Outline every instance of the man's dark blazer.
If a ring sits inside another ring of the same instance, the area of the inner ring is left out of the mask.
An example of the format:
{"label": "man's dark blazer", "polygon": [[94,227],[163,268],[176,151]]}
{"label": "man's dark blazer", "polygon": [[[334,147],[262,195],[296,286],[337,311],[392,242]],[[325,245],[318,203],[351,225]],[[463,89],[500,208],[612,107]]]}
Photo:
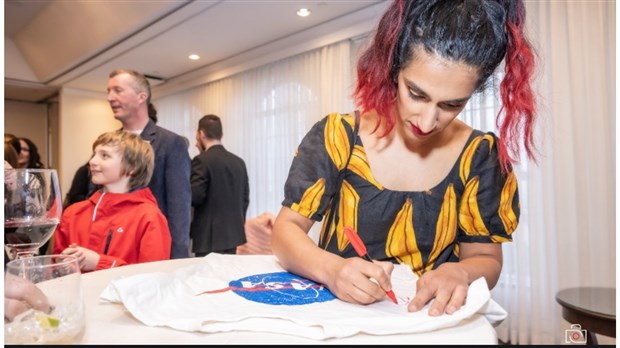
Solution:
{"label": "man's dark blazer", "polygon": [[246,242],[244,227],[246,214],[249,203],[249,182],[245,162],[239,157],[229,152],[221,145],[215,145],[193,158],[191,165],[191,178],[192,204],[194,208],[194,213],[191,225],[192,251],[196,253],[204,253],[215,252],[234,248]]}
{"label": "man's dark blazer", "polygon": [[191,189],[189,180],[191,167],[191,162],[185,141],[177,134],[156,125],[150,120],[141,134],[142,139],[149,141],[154,150],[155,158],[155,167],[149,186],[157,201],[159,207],[167,219],[172,239],[171,258],[175,259],[189,257],[189,229],[191,218]]}

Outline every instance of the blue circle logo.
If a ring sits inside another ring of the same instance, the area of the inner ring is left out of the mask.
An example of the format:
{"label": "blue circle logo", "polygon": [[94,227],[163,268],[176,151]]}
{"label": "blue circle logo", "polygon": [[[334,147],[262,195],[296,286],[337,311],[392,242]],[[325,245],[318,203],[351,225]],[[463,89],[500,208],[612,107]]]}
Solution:
{"label": "blue circle logo", "polygon": [[326,288],[322,285],[310,280],[295,275],[288,272],[257,274],[231,281],[226,289],[207,291],[203,293],[219,293],[231,290],[236,294],[248,300],[261,303],[275,305],[301,305],[324,302],[334,300],[335,296]]}

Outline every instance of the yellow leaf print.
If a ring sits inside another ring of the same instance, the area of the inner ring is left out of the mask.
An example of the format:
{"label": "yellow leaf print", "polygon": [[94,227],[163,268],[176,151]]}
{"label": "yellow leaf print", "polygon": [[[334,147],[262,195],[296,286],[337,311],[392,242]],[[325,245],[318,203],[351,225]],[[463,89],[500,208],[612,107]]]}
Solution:
{"label": "yellow leaf print", "polygon": [[385,251],[387,256],[396,258],[399,262],[407,265],[420,276],[422,272],[422,256],[416,242],[412,216],[413,210],[412,200],[408,198],[396,217],[389,231],[386,243],[386,249]]}
{"label": "yellow leaf print", "polygon": [[336,227],[338,246],[339,251],[343,251],[350,242],[344,233],[344,226],[349,226],[356,230],[357,230],[357,214],[359,201],[360,199],[357,193],[349,183],[345,180],[343,183],[341,191],[341,196],[338,210],[339,214],[339,220]]}
{"label": "yellow leaf print", "polygon": [[489,232],[486,227],[480,213],[478,205],[477,196],[479,185],[479,177],[477,176],[467,182],[462,198],[459,214],[459,224],[466,234],[472,236],[489,235]]}
{"label": "yellow leaf print", "polygon": [[334,228],[334,223],[332,222],[330,226],[330,231],[326,231],[327,225],[327,219],[329,219],[331,214],[333,213],[333,206],[332,208],[333,199],[329,204],[328,208],[327,208],[325,217],[325,221],[322,225],[321,230],[319,236],[319,241],[318,245],[324,249],[327,249],[329,243],[327,242],[330,241],[325,239],[327,238],[331,238],[333,235]]}
{"label": "yellow leaf print", "polygon": [[382,185],[375,180],[371,172],[364,148],[357,144],[354,148],[352,156],[350,160],[348,168],[366,181],[372,184],[380,190],[384,189]]}
{"label": "yellow leaf print", "polygon": [[459,170],[459,174],[463,184],[465,184],[469,178],[473,156],[477,148],[482,140],[487,139],[489,142],[489,150],[491,150],[493,146],[494,142],[493,136],[489,134],[484,134],[486,135],[477,136],[467,147],[464,151],[460,163]]}
{"label": "yellow leaf print", "polygon": [[355,113],[350,113],[352,114],[342,115],[343,120],[349,124],[352,130],[355,126]]}
{"label": "yellow leaf print", "polygon": [[335,208],[330,205],[328,215],[332,213],[332,209],[338,209],[338,222],[332,222],[329,232],[325,230],[326,224],[323,225],[319,238],[321,246],[325,249],[327,248],[336,233],[337,243],[339,251],[343,251],[350,242],[344,233],[344,226],[349,226],[356,230],[357,230],[357,213],[359,201],[359,196],[352,186],[344,179],[341,189],[340,194],[339,206]]}
{"label": "yellow leaf print", "polygon": [[439,215],[436,227],[435,241],[427,263],[426,270],[430,270],[442,251],[453,242],[456,236],[457,222],[456,194],[452,183],[447,188]]}
{"label": "yellow leaf print", "polygon": [[350,148],[350,144],[349,137],[345,128],[342,123],[343,116],[337,113],[335,113],[328,116],[324,132],[325,148],[330,158],[339,171],[343,169],[349,156]]}
{"label": "yellow leaf print", "polygon": [[518,220],[514,211],[512,208],[512,204],[515,194],[517,190],[517,181],[514,172],[510,172],[505,183],[501,193],[500,203],[499,208],[499,216],[503,223],[505,230],[508,235],[512,234],[516,228],[518,223]]}
{"label": "yellow leaf print", "polygon": [[491,239],[494,243],[509,242],[511,241],[511,239],[498,235],[491,235],[490,237]]}
{"label": "yellow leaf print", "polygon": [[292,203],[291,209],[295,211],[308,218],[309,218],[319,209],[320,202],[325,190],[325,178],[319,178],[316,182],[305,191],[299,203]]}

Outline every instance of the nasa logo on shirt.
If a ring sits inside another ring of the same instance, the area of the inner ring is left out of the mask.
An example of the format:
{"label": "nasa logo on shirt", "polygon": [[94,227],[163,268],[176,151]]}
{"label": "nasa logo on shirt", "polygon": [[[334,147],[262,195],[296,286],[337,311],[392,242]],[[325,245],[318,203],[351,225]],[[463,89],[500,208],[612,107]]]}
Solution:
{"label": "nasa logo on shirt", "polygon": [[329,290],[322,285],[302,277],[286,272],[277,272],[275,273],[269,273],[252,275],[236,280],[230,281],[227,288],[216,290],[206,291],[201,294],[210,294],[230,291],[248,300],[261,303],[275,305],[302,305],[330,301],[336,298]]}

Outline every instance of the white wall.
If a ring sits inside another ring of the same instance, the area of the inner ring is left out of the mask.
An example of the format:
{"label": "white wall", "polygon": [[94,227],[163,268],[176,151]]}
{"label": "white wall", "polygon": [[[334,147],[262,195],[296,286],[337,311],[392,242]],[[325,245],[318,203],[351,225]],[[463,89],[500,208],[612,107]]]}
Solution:
{"label": "white wall", "polygon": [[121,123],[115,120],[110,107],[106,99],[106,93],[97,93],[67,88],[63,88],[60,93],[59,102],[60,106],[59,117],[59,161],[58,170],[63,196],[68,192],[75,172],[81,165],[87,162],[92,153],[92,144],[101,133],[121,128]]}
{"label": "white wall", "polygon": [[47,135],[48,129],[47,108],[47,104],[41,104],[26,102],[11,101],[5,100],[4,105],[4,115],[5,119],[4,124],[6,133],[11,133],[18,137],[24,137],[33,141],[37,147],[42,162],[45,166],[49,166],[48,155],[48,139]]}

